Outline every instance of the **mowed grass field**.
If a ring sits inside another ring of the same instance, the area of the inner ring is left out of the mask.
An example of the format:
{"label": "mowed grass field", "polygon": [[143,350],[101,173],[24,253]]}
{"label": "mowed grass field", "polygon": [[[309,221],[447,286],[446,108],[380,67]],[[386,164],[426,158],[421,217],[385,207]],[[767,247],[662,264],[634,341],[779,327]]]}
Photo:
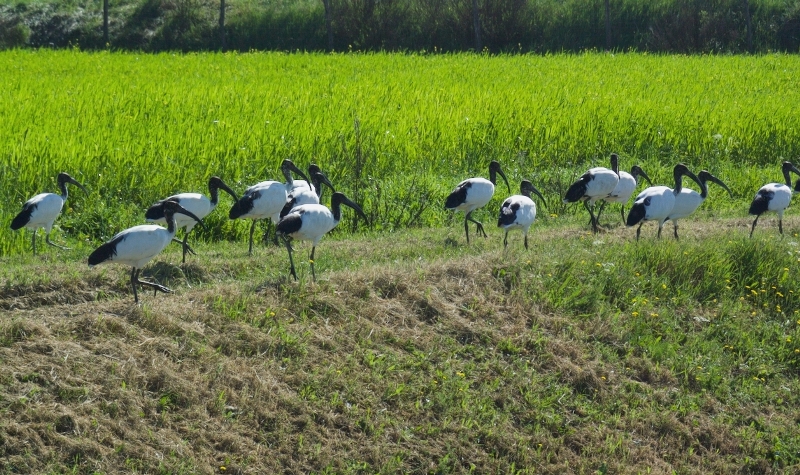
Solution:
{"label": "mowed grass field", "polygon": [[[0,54],[0,151],[3,155],[0,245],[0,467],[7,473],[790,473],[800,470],[797,406],[800,392],[800,221],[789,208],[781,238],[773,215],[764,217],[750,240],[747,207],[758,187],[780,179],[780,161],[797,159],[798,59],[792,56],[706,57],[589,54],[572,56],[246,55],[148,55],[11,50]],[[335,185],[364,206],[371,222],[354,224],[352,215],[316,249],[317,283],[311,282],[307,244],[295,244],[300,282],[290,281],[285,248],[261,244],[247,257],[247,223],[227,221],[227,195],[193,245],[198,254],[180,266],[180,247],[171,245],[143,274],[174,289],[173,295],[140,292],[141,306],[133,305],[126,268],[114,265],[87,269],[86,255],[115,232],[143,221],[145,206],[176,191],[206,191],[208,177],[218,174],[238,191],[260,180],[277,178],[281,159],[320,163]],[[560,203],[565,187],[588,167],[607,164],[610,152],[619,152],[624,169],[639,163],[657,183],[669,183],[674,162],[710,170],[733,189],[733,199],[715,187],[696,218],[682,223],[682,240],[654,239],[654,225],[645,225],[638,244],[613,205],[604,215],[605,232],[592,236],[582,207]],[[490,236],[465,245],[461,214],[452,218],[442,208],[444,197],[461,178],[485,174],[490,159],[502,162],[515,193],[520,179],[529,178],[549,199],[532,230],[529,252],[515,234],[505,251],[495,222],[505,185],[480,217]],[[55,189],[55,174],[65,170],[88,187],[88,195],[73,186],[53,240],[74,247],[65,252],[39,244],[40,256],[30,255],[30,233],[11,232],[7,224],[29,196]]]}

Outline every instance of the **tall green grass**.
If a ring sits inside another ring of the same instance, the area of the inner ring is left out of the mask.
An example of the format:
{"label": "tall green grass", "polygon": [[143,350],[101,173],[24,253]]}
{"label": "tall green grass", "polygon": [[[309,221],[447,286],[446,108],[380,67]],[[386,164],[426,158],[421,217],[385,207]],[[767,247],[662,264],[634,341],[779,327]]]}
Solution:
{"label": "tall green grass", "polygon": [[[673,163],[683,161],[696,169],[707,168],[729,184],[737,199],[731,200],[713,189],[707,208],[743,215],[757,187],[780,179],[779,162],[800,156],[798,57],[784,55],[687,57],[639,54],[527,56],[344,54],[90,54],[73,51],[8,51],[0,53],[0,173],[0,221],[8,223],[26,199],[41,191],[55,191],[55,174],[66,170],[89,188],[89,196],[74,188],[58,224],[66,239],[92,244],[142,220],[145,206],[176,191],[206,191],[207,178],[217,174],[239,190],[258,181],[278,178],[277,164],[286,157],[303,167],[313,160],[328,172],[333,183],[363,205],[375,230],[389,230],[407,225],[440,225],[448,216],[442,208],[444,197],[463,177],[485,175],[488,162],[495,158],[504,165],[515,192],[521,179],[527,178],[548,195],[554,214],[571,214],[579,209],[557,205],[566,186],[589,166],[606,165],[611,151],[621,154],[623,170],[638,162],[657,183],[669,183]],[[200,234],[210,239],[232,239],[244,236],[247,224],[227,221],[228,197],[223,196],[221,209],[208,220],[210,230]],[[29,251],[29,235],[12,233],[5,223],[0,230],[0,253],[5,256]]]}

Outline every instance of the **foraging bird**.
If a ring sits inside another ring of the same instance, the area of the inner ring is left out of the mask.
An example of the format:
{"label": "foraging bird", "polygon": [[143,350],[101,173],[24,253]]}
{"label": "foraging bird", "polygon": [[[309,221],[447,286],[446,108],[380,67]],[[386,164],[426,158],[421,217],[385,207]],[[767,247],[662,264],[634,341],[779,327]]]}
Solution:
{"label": "foraging bird", "polygon": [[170,289],[161,285],[139,279],[139,274],[143,266],[162,251],[173,239],[178,228],[174,214],[179,213],[188,216],[197,222],[201,222],[200,218],[173,201],[164,201],[163,206],[167,229],[155,224],[138,225],[127,229],[117,234],[109,241],[103,244],[90,254],[88,260],[89,268],[105,262],[115,262],[132,266],[130,281],[134,295],[135,303],[138,303],[138,295],[136,285],[148,286],[154,289],[154,294],[158,292],[171,293]]}
{"label": "foraging bird", "polygon": [[[320,169],[313,164],[309,166],[309,176],[311,179],[311,187],[296,187],[289,192],[286,203],[280,213],[280,218],[284,217],[296,206],[307,204],[319,204],[321,199],[322,191],[321,185],[325,183],[333,192],[337,192],[327,177]],[[296,183],[301,180],[295,180]]]}
{"label": "foraging bird", "polygon": [[671,220],[674,226],[674,237],[678,240],[678,227],[677,220],[691,215],[705,200],[708,194],[707,182],[710,181],[717,184],[722,187],[733,197],[731,190],[723,182],[706,170],[702,170],[697,175],[700,181],[701,189],[701,194],[695,191],[684,187],[675,197],[675,202],[672,210],[666,220]]}
{"label": "foraging bird", "polygon": [[641,192],[636,198],[626,220],[626,225],[629,227],[639,224],[636,235],[638,241],[641,228],[645,221],[658,221],[658,235],[660,239],[663,225],[672,211],[677,195],[681,193],[682,187],[682,177],[686,175],[703,187],[698,177],[683,163],[675,164],[673,171],[675,183],[675,189],[664,186],[649,187]]}
{"label": "foraging bird", "polygon": [[524,235],[524,246],[527,251],[528,247],[528,232],[536,217],[537,208],[535,203],[531,198],[531,193],[535,193],[545,205],[547,203],[541,193],[527,180],[522,180],[520,187],[520,195],[514,195],[506,199],[503,203],[501,207],[497,226],[504,228],[505,232],[504,242],[504,248],[507,247],[507,239],[509,231],[514,229],[518,229],[522,231]]}
{"label": "foraging bird", "polygon": [[65,250],[70,248],[58,245],[50,241],[50,235],[54,222],[59,215],[68,196],[67,183],[74,184],[86,192],[85,187],[65,172],[58,174],[57,181],[62,194],[46,193],[38,194],[27,201],[20,212],[12,221],[11,230],[17,230],[23,227],[33,230],[32,243],[34,257],[36,253],[36,233],[39,227],[45,227],[46,244]]}
{"label": "foraging bird", "polygon": [[[237,194],[217,176],[212,176],[208,183],[210,198],[198,193],[183,193],[171,196],[152,205],[145,213],[146,221],[151,222],[166,224],[164,208],[163,204],[167,201],[172,201],[176,202],[202,220],[216,208],[219,198],[219,189],[224,190],[233,197],[234,202],[238,201]],[[180,214],[175,219],[177,228],[185,227],[184,239],[181,241],[176,238],[174,240],[182,244],[183,249],[182,264],[185,260],[187,251],[195,254],[187,242],[188,237],[197,222],[193,219]]]}
{"label": "foraging bird", "polygon": [[459,210],[465,212],[464,226],[466,235],[467,243],[469,243],[468,222],[472,222],[476,224],[476,233],[485,237],[487,236],[481,223],[471,218],[471,213],[487,204],[493,196],[496,182],[496,175],[499,174],[506,183],[510,194],[510,187],[507,179],[498,162],[492,161],[489,167],[490,179],[478,178],[470,178],[460,182],[447,198],[445,204],[445,209],[452,210]]}
{"label": "foraging bird", "polygon": [[[623,224],[625,223],[625,219],[624,208],[638,185],[638,177],[640,176],[646,179],[649,185],[652,186],[651,180],[641,167],[634,165],[629,173],[625,171],[618,170],[619,181],[613,191],[605,198],[604,198],[596,217],[597,222],[599,223],[600,216],[604,208],[607,203],[621,203],[620,211]],[[612,154],[612,168],[614,158],[617,154]]]}
{"label": "foraging bird", "polygon": [[349,199],[342,192],[335,192],[332,197],[330,209],[320,204],[308,204],[295,207],[284,217],[280,221],[276,228],[277,234],[283,236],[288,251],[290,262],[291,275],[297,280],[292,254],[291,238],[312,241],[312,249],[309,257],[310,261],[313,279],[316,280],[314,262],[315,249],[324,235],[335,227],[341,219],[341,205],[351,206],[366,222],[367,218],[359,205]]}
{"label": "foraging bird", "polygon": [[751,228],[750,236],[751,238],[760,215],[768,211],[776,211],[779,219],[779,232],[783,235],[782,224],[782,220],[785,209],[789,206],[793,192],[800,191],[800,182],[798,182],[796,188],[792,190],[790,171],[800,175],[800,170],[790,162],[784,161],[782,164],[782,170],[785,180],[785,184],[777,183],[770,183],[761,187],[757,193],[749,208],[749,214],[756,216]]}
{"label": "foraging bird", "polygon": [[563,200],[564,203],[570,203],[580,201],[584,201],[584,206],[589,213],[594,234],[598,232],[598,223],[593,211],[595,205],[595,201],[609,197],[616,187],[619,181],[618,166],[618,158],[617,154],[611,154],[612,169],[601,167],[596,167],[591,169],[585,173],[575,182],[569,187]]}
{"label": "foraging bird", "polygon": [[308,179],[302,171],[295,166],[291,160],[285,159],[280,168],[287,182],[267,181],[261,182],[248,188],[240,199],[230,208],[229,219],[235,219],[240,218],[253,220],[250,231],[248,254],[252,256],[253,236],[256,220],[271,218],[276,222],[280,220],[279,215],[286,202],[289,191],[293,184],[292,172],[308,181]]}

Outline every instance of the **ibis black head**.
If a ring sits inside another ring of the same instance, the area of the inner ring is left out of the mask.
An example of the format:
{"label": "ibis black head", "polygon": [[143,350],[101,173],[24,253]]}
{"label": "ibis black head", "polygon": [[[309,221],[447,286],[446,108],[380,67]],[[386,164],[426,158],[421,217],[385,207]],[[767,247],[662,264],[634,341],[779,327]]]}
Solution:
{"label": "ibis black head", "polygon": [[648,197],[643,200],[635,202],[631,208],[627,217],[626,222],[626,226],[630,227],[640,223],[646,216],[646,209],[650,204],[651,197]]}
{"label": "ibis black head", "polygon": [[310,173],[311,178],[316,192],[318,196],[321,196],[321,184],[324,184],[330,188],[333,192],[337,192],[334,187],[325,174],[320,171],[318,172],[315,171]]}
{"label": "ibis black head", "polygon": [[345,205],[353,209],[366,221],[368,221],[368,218],[359,205],[347,198],[345,194],[340,192],[335,192],[332,197],[331,202],[331,207],[334,214],[337,219],[339,219],[337,215],[340,215],[340,205]]}
{"label": "ibis black head", "polygon": [[800,170],[794,165],[788,161],[784,161],[782,164],[782,170],[787,186],[791,187],[790,171],[800,175]]}
{"label": "ibis black head", "polygon": [[503,179],[506,183],[509,193],[511,192],[510,186],[506,177],[501,167],[499,162],[493,160],[490,164],[489,168],[490,176],[490,180],[492,184],[496,184],[496,175],[499,174]]}
{"label": "ibis black head", "polygon": [[638,177],[640,176],[646,179],[649,185],[652,186],[652,182],[648,175],[646,174],[642,168],[637,165],[634,165],[631,169],[631,175],[634,179],[634,180],[638,182]]}
{"label": "ibis black head", "polygon": [[57,182],[62,189],[65,189],[66,182],[77,186],[83,190],[83,191],[88,193],[85,187],[65,172],[60,172],[57,178]]}
{"label": "ibis black head", "polygon": [[614,153],[612,153],[610,157],[611,165],[612,165],[611,169],[613,170],[615,174],[619,175],[619,158],[618,154]]}
{"label": "ibis black head", "polygon": [[292,173],[297,174],[297,176],[308,182],[309,180],[302,170],[295,166],[293,162],[288,159],[284,159],[282,163],[280,168],[285,178],[287,183],[292,183],[293,179],[292,177]]}
{"label": "ibis black head", "polygon": [[702,170],[698,173],[698,177],[705,187],[703,191],[707,193],[707,188],[706,183],[709,181],[714,183],[720,186],[726,190],[732,198],[733,196],[731,191],[726,184],[706,170]]}
{"label": "ibis black head", "polygon": [[675,183],[675,187],[673,191],[676,195],[681,192],[682,186],[682,177],[687,176],[697,183],[702,190],[704,186],[700,180],[684,163],[679,163],[675,165],[673,172]]}
{"label": "ibis black head", "polygon": [[231,195],[234,201],[238,201],[238,196],[228,185],[224,183],[222,179],[217,176],[212,176],[209,180],[209,185],[208,183],[210,193],[212,196],[212,201],[216,202],[217,192],[218,189],[221,189]]}
{"label": "ibis black head", "polygon": [[183,214],[190,217],[196,221],[203,229],[207,229],[204,224],[203,221],[194,214],[183,207],[176,201],[168,199],[163,201],[161,205],[163,209],[165,218],[166,218],[167,222],[171,221],[175,213]]}
{"label": "ibis black head", "polygon": [[521,194],[530,198],[531,193],[535,193],[542,201],[543,205],[547,205],[547,204],[545,199],[538,189],[535,188],[530,181],[526,180],[522,180],[520,187]]}

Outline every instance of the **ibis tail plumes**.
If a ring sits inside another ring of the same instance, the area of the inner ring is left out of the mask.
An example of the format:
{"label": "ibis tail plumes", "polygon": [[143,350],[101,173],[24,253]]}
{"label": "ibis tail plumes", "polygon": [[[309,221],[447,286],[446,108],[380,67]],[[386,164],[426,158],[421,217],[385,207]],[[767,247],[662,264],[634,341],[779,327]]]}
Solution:
{"label": "ibis tail plumes", "polygon": [[793,191],[791,181],[790,172],[800,175],[800,170],[790,162],[784,161],[782,164],[782,172],[785,180],[785,184],[777,183],[770,183],[760,188],[750,206],[749,210],[749,214],[756,216],[751,228],[750,237],[752,237],[753,232],[760,216],[767,211],[774,211],[777,213],[779,222],[779,232],[783,235],[782,224],[782,220],[785,209],[789,206],[793,192],[800,191],[800,181],[797,186]]}
{"label": "ibis tail plumes", "polygon": [[528,230],[535,220],[537,210],[535,202],[531,198],[531,193],[535,193],[542,201],[546,206],[546,201],[540,192],[527,180],[522,180],[520,187],[520,195],[514,195],[506,199],[503,203],[501,207],[497,225],[505,230],[504,242],[504,247],[507,247],[507,240],[509,231],[515,229],[521,230],[524,236],[524,247],[528,250]]}
{"label": "ibis tail plumes", "polygon": [[33,254],[36,255],[36,233],[39,227],[45,227],[46,244],[62,249],[69,249],[50,241],[50,235],[54,222],[59,215],[68,195],[67,184],[74,184],[86,192],[85,187],[66,173],[62,172],[58,175],[57,180],[61,194],[51,193],[44,193],[38,194],[27,201],[20,212],[12,221],[11,230],[17,230],[24,227],[33,230],[32,240]]}
{"label": "ibis tail plumes", "polygon": [[256,220],[271,218],[276,224],[280,219],[280,212],[286,204],[288,193],[293,184],[293,172],[308,182],[308,179],[304,173],[289,160],[287,159],[282,162],[281,171],[287,182],[267,181],[261,182],[248,188],[240,199],[234,204],[229,213],[229,219],[253,219],[250,231],[248,255],[252,255],[253,235],[255,228]]}
{"label": "ibis tail plumes", "polygon": [[703,186],[699,179],[685,164],[680,163],[674,166],[673,173],[676,188],[670,188],[666,186],[656,186],[645,189],[637,196],[626,220],[626,225],[630,227],[638,224],[636,239],[639,240],[641,227],[645,221],[656,221],[658,225],[658,237],[660,238],[663,225],[672,211],[677,195],[681,193],[682,187],[682,176],[688,176],[702,188]]}
{"label": "ibis tail plumes", "polygon": [[465,215],[464,225],[467,242],[469,244],[468,222],[472,222],[476,224],[476,233],[485,237],[487,236],[482,224],[471,217],[471,213],[487,204],[493,196],[496,183],[496,177],[498,173],[505,181],[510,194],[510,186],[506,177],[498,161],[491,161],[489,168],[490,179],[478,178],[470,178],[459,183],[447,198],[445,204],[445,209],[463,211]]}
{"label": "ibis tail plumes", "polygon": [[704,201],[707,197],[708,193],[708,188],[707,183],[710,182],[717,184],[726,190],[732,198],[733,194],[726,184],[706,170],[702,170],[696,175],[699,179],[701,188],[701,193],[685,188],[675,195],[675,202],[671,211],[667,219],[672,221],[674,229],[674,235],[675,239],[679,239],[678,234],[678,219],[684,218],[690,216]]}
{"label": "ibis tail plumes", "polygon": [[599,223],[601,214],[607,203],[619,203],[621,215],[622,223],[625,224],[625,206],[636,189],[638,184],[638,179],[641,175],[652,187],[652,182],[648,176],[640,166],[634,165],[631,169],[630,173],[621,170],[618,172],[619,180],[617,185],[608,197],[604,198],[596,217],[597,222]]}
{"label": "ibis tail plumes", "polygon": [[136,304],[138,301],[137,284],[153,288],[155,293],[159,292],[170,293],[170,289],[161,285],[139,279],[139,274],[143,266],[162,251],[173,239],[177,230],[175,217],[176,213],[184,214],[202,225],[201,219],[174,201],[166,201],[162,203],[167,229],[155,224],[139,225],[122,231],[91,253],[88,259],[88,263],[90,267],[106,262],[115,262],[132,266],[130,280]]}
{"label": "ibis tail plumes", "polygon": [[607,198],[614,190],[619,182],[618,167],[618,158],[617,154],[611,154],[612,169],[601,167],[596,167],[591,169],[585,173],[575,182],[569,187],[563,200],[564,203],[571,203],[583,200],[585,209],[589,212],[593,231],[594,233],[598,233],[598,224],[597,219],[593,211],[595,205],[595,201]]}
{"label": "ibis tail plumes", "polygon": [[312,242],[312,249],[309,257],[310,261],[313,279],[316,280],[314,262],[315,249],[324,235],[334,228],[341,219],[341,204],[353,208],[366,222],[367,218],[359,205],[349,199],[342,192],[335,192],[332,197],[330,209],[320,204],[307,204],[294,207],[285,217],[281,219],[276,228],[277,234],[283,237],[289,255],[291,275],[297,280],[297,276],[292,255],[291,239],[307,240]]}
{"label": "ibis tail plumes", "polygon": [[[208,182],[210,198],[198,193],[182,193],[171,196],[152,205],[145,213],[145,217],[148,222],[166,224],[164,202],[169,201],[176,202],[202,220],[218,206],[220,189],[226,192],[237,202],[238,198],[237,194],[217,176],[212,176]],[[194,252],[187,242],[189,235],[197,221],[178,213],[175,217],[177,228],[185,227],[185,232],[183,240],[173,239],[183,245],[182,263],[185,263],[187,252],[194,254]]]}

